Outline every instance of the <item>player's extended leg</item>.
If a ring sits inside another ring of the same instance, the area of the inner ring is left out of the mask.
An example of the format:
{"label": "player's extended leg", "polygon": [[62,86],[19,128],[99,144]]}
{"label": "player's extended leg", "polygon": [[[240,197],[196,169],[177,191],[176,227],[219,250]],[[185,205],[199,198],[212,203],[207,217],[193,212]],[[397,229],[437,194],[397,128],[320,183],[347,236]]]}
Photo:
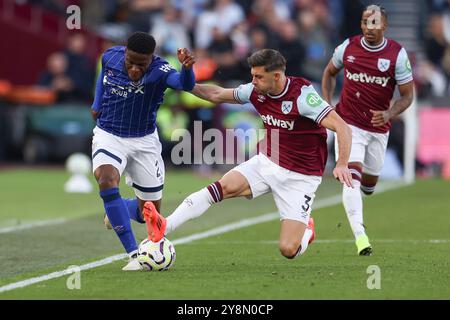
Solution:
{"label": "player's extended leg", "polygon": [[349,162],[349,168],[352,174],[354,188],[343,186],[343,203],[353,234],[354,234],[357,248],[357,253],[360,255],[371,255],[372,249],[365,231],[365,227],[363,221],[363,205],[361,191],[360,191],[362,176],[362,164],[358,162]]}
{"label": "player's extended leg", "polygon": [[[129,217],[133,220],[139,223],[144,224],[145,222],[142,213],[142,209],[145,202],[144,200],[141,200],[137,198],[125,198],[127,199],[123,199],[128,209]],[[108,216],[105,213],[104,221],[105,227],[110,230],[113,229],[109,220]],[[141,201],[141,203],[138,202]]]}
{"label": "player's extended leg", "polygon": [[304,253],[309,245],[314,239],[315,234],[314,227],[314,223],[313,218],[309,218],[308,226],[303,223],[299,221],[287,219],[282,220],[281,225],[280,237],[279,242],[279,248],[282,255],[288,259],[292,259]]}
{"label": "player's extended leg", "polygon": [[105,211],[111,224],[127,253],[131,256],[137,252],[137,244],[131,227],[128,209],[119,192],[120,173],[113,165],[101,165],[94,171],[94,175],[98,183],[100,191],[100,195],[103,200]]}
{"label": "player's extended leg", "polygon": [[153,203],[149,202],[146,203],[143,211],[146,222],[150,240],[156,242],[163,238],[165,234],[170,233],[187,221],[201,216],[212,204],[217,203],[224,199],[242,196],[250,196],[252,193],[247,179],[240,173],[235,170],[232,170],[227,173],[218,181],[211,184],[205,188],[188,196],[167,219],[166,219],[159,214]]}

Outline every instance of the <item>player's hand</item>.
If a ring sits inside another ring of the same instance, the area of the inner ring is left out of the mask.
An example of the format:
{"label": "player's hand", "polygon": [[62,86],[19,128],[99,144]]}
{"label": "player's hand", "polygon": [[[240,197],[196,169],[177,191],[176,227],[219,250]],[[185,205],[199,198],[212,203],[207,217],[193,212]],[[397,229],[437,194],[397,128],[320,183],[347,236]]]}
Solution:
{"label": "player's hand", "polygon": [[372,112],[372,117],[371,122],[374,127],[377,127],[385,125],[390,119],[391,117],[389,110],[385,111],[382,111],[370,110],[371,114]]}
{"label": "player's hand", "polygon": [[353,188],[353,181],[351,173],[347,165],[343,165],[337,164],[333,171],[333,176],[343,184],[347,185],[349,187]]}
{"label": "player's hand", "polygon": [[177,50],[177,54],[179,62],[187,69],[191,68],[192,66],[195,62],[195,58],[193,54],[186,48],[180,48]]}
{"label": "player's hand", "polygon": [[100,112],[96,111],[93,109],[89,110],[91,111],[91,114],[94,120],[95,122],[100,114]]}

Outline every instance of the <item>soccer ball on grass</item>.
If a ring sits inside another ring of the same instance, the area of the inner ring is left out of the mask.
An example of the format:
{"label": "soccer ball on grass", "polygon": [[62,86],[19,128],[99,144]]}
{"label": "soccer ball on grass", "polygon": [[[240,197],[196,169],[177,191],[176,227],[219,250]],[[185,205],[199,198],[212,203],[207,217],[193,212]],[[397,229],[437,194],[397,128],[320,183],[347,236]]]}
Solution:
{"label": "soccer ball on grass", "polygon": [[175,249],[173,245],[168,239],[164,237],[163,239],[156,243],[148,239],[144,239],[139,245],[138,250],[138,256],[137,258],[142,267],[146,270],[153,271],[162,271],[170,269],[175,261],[176,257]]}

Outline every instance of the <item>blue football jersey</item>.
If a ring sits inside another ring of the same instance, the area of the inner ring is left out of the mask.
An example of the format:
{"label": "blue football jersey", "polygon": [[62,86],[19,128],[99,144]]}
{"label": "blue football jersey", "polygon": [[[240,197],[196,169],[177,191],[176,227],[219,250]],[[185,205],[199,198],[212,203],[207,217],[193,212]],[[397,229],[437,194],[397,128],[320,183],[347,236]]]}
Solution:
{"label": "blue football jersey", "polygon": [[[142,78],[137,82],[133,82],[128,76],[125,65],[125,46],[116,46],[106,50],[102,57],[102,72],[98,75],[102,77],[101,88],[99,100],[99,108],[100,114],[97,120],[97,126],[108,132],[121,137],[140,137],[153,133],[156,128],[156,116],[158,108],[162,104],[165,90],[168,88],[167,81],[167,77],[172,73],[176,71],[167,61],[160,57],[155,55],[148,69]],[[98,81],[97,86],[101,83]]]}

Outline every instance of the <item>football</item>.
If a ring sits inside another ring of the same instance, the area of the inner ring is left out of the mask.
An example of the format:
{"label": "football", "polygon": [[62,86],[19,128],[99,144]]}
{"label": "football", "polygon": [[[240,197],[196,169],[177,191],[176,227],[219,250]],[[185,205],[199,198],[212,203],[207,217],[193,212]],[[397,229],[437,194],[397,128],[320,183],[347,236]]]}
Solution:
{"label": "football", "polygon": [[138,250],[138,256],[137,258],[144,270],[153,271],[162,271],[170,269],[173,265],[176,258],[176,254],[174,246],[168,239],[164,237],[163,239],[156,243],[148,239],[144,239],[140,244]]}

